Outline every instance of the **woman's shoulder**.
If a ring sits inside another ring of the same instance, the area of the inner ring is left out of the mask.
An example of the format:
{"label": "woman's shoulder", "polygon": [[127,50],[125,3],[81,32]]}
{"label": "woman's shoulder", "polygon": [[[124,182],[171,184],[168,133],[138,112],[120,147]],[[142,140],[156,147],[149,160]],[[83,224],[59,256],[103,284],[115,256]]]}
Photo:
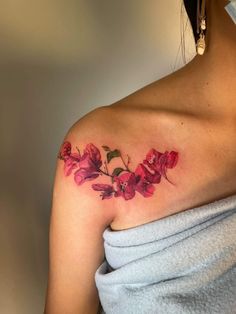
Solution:
{"label": "woman's shoulder", "polygon": [[[138,124],[143,130],[147,125],[150,131],[152,127],[162,129],[163,124],[170,124],[179,123],[183,125],[185,121],[190,121],[194,125],[197,121],[196,117],[201,115],[200,110],[200,106],[191,105],[188,97],[191,93],[191,84],[189,84],[190,78],[182,79],[181,75],[177,75],[182,69],[180,70],[163,77],[130,93],[126,96],[108,105],[102,105],[90,111],[78,120],[71,128],[74,132],[79,132],[83,129],[88,132],[96,130],[97,132],[101,131],[104,136],[104,132],[114,133],[118,136],[117,131],[121,135],[124,129],[132,133],[132,127],[137,131]],[[194,98],[192,94],[190,99]],[[126,137],[128,135],[126,131]]]}
{"label": "woman's shoulder", "polygon": [[[171,96],[166,94],[166,90],[155,89],[160,97],[152,95],[153,90],[150,86],[110,105],[101,106],[91,111],[80,119],[71,127],[68,137],[72,144],[72,150],[79,150],[83,160],[77,165],[83,169],[78,172],[77,183],[87,185],[90,196],[102,202],[102,207],[109,209],[112,205],[115,209],[115,218],[111,226],[116,229],[124,229],[172,214],[231,193],[233,188],[232,184],[235,179],[231,170],[236,169],[232,161],[235,159],[229,150],[231,143],[226,141],[226,137],[221,130],[212,123],[196,114],[196,111],[186,110],[174,102],[179,100],[175,93]],[[96,166],[96,171],[91,165]]]}

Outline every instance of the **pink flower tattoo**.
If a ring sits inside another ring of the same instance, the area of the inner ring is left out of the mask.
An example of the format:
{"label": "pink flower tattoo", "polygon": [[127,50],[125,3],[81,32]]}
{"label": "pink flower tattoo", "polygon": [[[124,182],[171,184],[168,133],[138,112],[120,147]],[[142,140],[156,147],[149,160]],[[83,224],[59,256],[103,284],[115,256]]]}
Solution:
{"label": "pink flower tattoo", "polygon": [[[99,149],[92,143],[87,144],[82,155],[77,146],[75,152],[72,152],[72,147],[70,142],[66,141],[61,146],[58,158],[64,161],[64,172],[65,176],[73,175],[75,183],[79,186],[88,181],[92,181],[100,176],[105,176],[110,178],[112,184],[96,183],[91,185],[93,190],[100,192],[100,196],[102,200],[114,197],[121,197],[126,200],[130,200],[135,196],[136,192],[140,193],[143,197],[151,197],[155,190],[154,184],[158,184],[161,182],[161,178],[164,177],[169,183],[174,184],[167,178],[167,169],[171,169],[175,167],[178,161],[179,153],[174,151],[161,153],[153,148],[148,152],[142,164],[140,162],[134,171],[129,168],[130,158],[127,154],[127,159],[126,163],[119,149],[112,150],[107,146],[101,146],[106,153],[106,159],[103,163]],[[107,165],[110,163],[113,158],[120,158],[123,166],[113,169],[112,173],[109,173]]]}

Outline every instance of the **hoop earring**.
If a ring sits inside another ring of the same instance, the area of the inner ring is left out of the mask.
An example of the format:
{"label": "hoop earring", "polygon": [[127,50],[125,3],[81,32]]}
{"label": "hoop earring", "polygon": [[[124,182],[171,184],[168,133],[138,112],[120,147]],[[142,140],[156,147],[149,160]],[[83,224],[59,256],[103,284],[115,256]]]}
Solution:
{"label": "hoop earring", "polygon": [[204,54],[206,46],[205,38],[206,24],[206,8],[205,10],[206,4],[206,0],[202,0],[201,3],[201,9],[200,6],[200,0],[197,0],[197,34],[199,34],[199,38],[197,41],[196,46],[196,50],[197,54],[202,55]]}

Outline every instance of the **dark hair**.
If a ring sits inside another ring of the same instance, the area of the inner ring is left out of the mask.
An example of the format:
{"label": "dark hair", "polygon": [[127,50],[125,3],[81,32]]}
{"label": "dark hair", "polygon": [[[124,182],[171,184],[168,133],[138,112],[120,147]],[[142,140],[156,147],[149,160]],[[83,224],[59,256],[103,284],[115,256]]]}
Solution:
{"label": "dark hair", "polygon": [[197,29],[197,0],[183,0],[185,8],[192,26],[194,38],[196,43],[198,36],[196,29]]}

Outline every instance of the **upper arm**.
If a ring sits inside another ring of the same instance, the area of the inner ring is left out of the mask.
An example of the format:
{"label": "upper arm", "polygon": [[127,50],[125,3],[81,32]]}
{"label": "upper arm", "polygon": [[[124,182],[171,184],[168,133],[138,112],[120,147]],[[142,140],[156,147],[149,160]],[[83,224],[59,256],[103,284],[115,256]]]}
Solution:
{"label": "upper arm", "polygon": [[[87,181],[82,184],[76,184],[73,174],[78,168],[72,169],[71,175],[65,175],[65,170],[70,172],[69,168],[65,169],[65,160],[58,159],[56,168],[56,172],[53,191],[53,195],[50,224],[49,245],[49,267],[48,286],[45,310],[45,314],[76,314],[97,313],[99,300],[94,278],[95,272],[104,259],[104,253],[102,233],[112,220],[114,214],[112,209],[104,207],[104,203],[90,187],[91,182]],[[80,148],[82,152],[86,144],[83,140],[83,131],[79,127],[75,132],[75,126],[69,131],[64,140],[70,142],[72,146],[72,152],[76,152],[76,146]]]}

